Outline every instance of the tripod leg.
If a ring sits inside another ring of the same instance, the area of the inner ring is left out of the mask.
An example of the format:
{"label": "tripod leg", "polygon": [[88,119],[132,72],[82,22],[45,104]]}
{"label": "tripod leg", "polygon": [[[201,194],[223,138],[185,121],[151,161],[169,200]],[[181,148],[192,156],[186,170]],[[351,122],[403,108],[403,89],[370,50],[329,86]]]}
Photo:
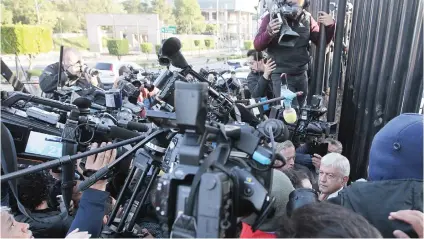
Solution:
{"label": "tripod leg", "polygon": [[[130,223],[128,225],[127,229],[128,231],[132,231],[133,227],[134,227],[136,218],[144,204],[150,191],[152,186],[158,175],[160,171],[160,167],[157,165],[153,165],[154,169],[153,175],[152,176],[149,182],[141,200],[136,209],[134,214],[131,219]],[[138,193],[134,193],[133,195],[137,194]]]}
{"label": "tripod leg", "polygon": [[113,222],[120,207],[123,202],[123,196],[125,191],[128,187],[131,181],[132,180],[137,168],[135,167],[133,167],[127,177],[122,189],[121,190],[116,202],[116,204],[113,209],[110,215],[109,221],[108,221],[107,225],[110,226]]}
{"label": "tripod leg", "polygon": [[117,230],[117,232],[121,232],[123,228],[127,218],[129,214],[138,192],[141,188],[142,184],[146,177],[148,172],[149,172],[152,165],[150,164],[148,164],[146,168],[143,172],[142,175],[138,181],[135,188],[134,187],[134,192],[131,197],[127,207],[126,208],[119,224]]}

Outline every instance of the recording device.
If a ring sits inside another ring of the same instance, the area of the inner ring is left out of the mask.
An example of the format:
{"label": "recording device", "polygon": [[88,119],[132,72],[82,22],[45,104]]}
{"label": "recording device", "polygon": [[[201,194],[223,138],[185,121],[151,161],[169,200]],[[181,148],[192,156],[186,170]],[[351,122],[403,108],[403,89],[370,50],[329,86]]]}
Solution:
{"label": "recording device", "polygon": [[322,156],[326,155],[328,152],[328,143],[323,143],[311,142],[313,143],[309,144],[308,143],[310,151],[309,149],[309,151],[312,156],[315,154]]}
{"label": "recording device", "polygon": [[299,34],[292,30],[288,23],[287,18],[292,19],[296,18],[297,14],[302,9],[295,3],[289,2],[286,0],[272,0],[267,2],[268,9],[270,13],[271,19],[277,18],[281,25],[282,23],[279,35],[278,42],[281,46],[294,47],[299,37]]}
{"label": "recording device", "polygon": [[[247,216],[253,213],[258,214],[258,219],[253,227],[257,228],[261,222],[271,210],[274,199],[267,194],[270,186],[270,171],[265,170],[272,165],[272,152],[259,145],[263,135],[247,125],[232,124],[234,125],[205,124],[207,109],[207,83],[191,83],[176,82],[176,108],[178,108],[176,119],[177,124],[181,130],[185,132],[182,141],[178,141],[178,163],[172,171],[162,176],[157,185],[154,204],[159,216],[171,233],[171,237],[235,237],[237,217]],[[214,139],[217,143],[215,149],[203,160],[204,150],[202,135],[209,135],[214,134]],[[264,168],[258,171],[248,166],[248,162]],[[235,150],[247,158],[239,158],[230,154]],[[207,182],[214,182],[209,187]]]}
{"label": "recording device", "polygon": [[99,71],[96,69],[91,68],[86,65],[83,65],[81,68],[83,73],[85,73],[93,77],[95,77],[99,75]]}
{"label": "recording device", "polygon": [[[157,88],[161,90],[161,91],[156,98],[158,98],[167,104],[173,106],[172,92],[175,87],[175,81],[182,81],[186,82],[189,75],[199,82],[209,82],[202,75],[194,71],[184,58],[180,51],[181,47],[181,43],[178,38],[171,37],[165,40],[160,51],[159,58],[174,66],[182,69],[180,72],[176,73],[167,72],[158,77],[154,83]],[[253,125],[257,125],[257,120],[254,115],[253,115],[241,105],[237,105],[230,97],[217,91],[210,86],[208,90],[209,96],[209,103],[208,118],[211,120],[217,120],[223,123],[228,123],[230,118],[230,117],[239,121],[243,121]],[[175,107],[168,107],[169,109],[173,109]],[[164,98],[165,95],[167,99]]]}
{"label": "recording device", "polygon": [[137,100],[140,94],[140,92],[139,88],[135,87],[132,83],[122,79],[119,79],[117,83],[117,88],[122,92],[122,96],[125,97],[127,97],[129,102],[130,102],[133,104],[137,104]]}
{"label": "recording device", "polygon": [[337,130],[337,122],[327,122],[320,119],[328,110],[322,105],[323,97],[318,95],[314,95],[311,100],[311,104],[300,109],[300,116],[296,124],[297,125],[287,125],[291,133],[291,137],[292,141],[296,144],[302,142],[317,142],[321,139],[336,135]]}

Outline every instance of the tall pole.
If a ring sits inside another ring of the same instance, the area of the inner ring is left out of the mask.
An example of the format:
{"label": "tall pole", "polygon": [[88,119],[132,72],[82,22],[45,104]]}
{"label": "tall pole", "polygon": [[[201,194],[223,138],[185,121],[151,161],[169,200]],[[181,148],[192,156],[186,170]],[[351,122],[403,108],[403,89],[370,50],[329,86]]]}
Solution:
{"label": "tall pole", "polygon": [[40,22],[40,18],[39,9],[38,0],[34,0],[36,10],[37,18],[37,23],[39,26]]}
{"label": "tall pole", "polygon": [[220,33],[219,18],[219,0],[216,0],[216,13],[217,11],[216,17],[217,33],[218,42],[218,46],[219,48],[220,37],[219,39]]}
{"label": "tall pole", "polygon": [[[320,34],[319,43],[318,56],[317,54],[318,59],[316,69],[315,75],[316,85],[315,94],[318,95],[322,95],[322,91],[324,72],[325,57],[327,44],[326,37],[326,29],[325,25],[321,23],[320,26]],[[323,0],[322,12],[323,11],[327,13],[329,12],[329,0]]]}
{"label": "tall pole", "polygon": [[341,57],[343,45],[344,25],[345,16],[346,12],[346,0],[339,0],[337,12],[337,21],[335,37],[335,41],[333,57],[333,62],[331,78],[330,83],[330,93],[328,106],[327,119],[328,122],[334,122],[335,120],[336,106],[339,77],[343,77],[339,74],[341,65]]}

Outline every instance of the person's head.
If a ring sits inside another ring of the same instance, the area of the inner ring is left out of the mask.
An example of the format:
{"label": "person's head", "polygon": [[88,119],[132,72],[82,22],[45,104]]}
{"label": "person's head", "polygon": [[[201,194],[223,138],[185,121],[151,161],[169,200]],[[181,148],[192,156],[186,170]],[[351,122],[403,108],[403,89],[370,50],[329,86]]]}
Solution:
{"label": "person's head", "polygon": [[324,142],[324,143],[328,143],[328,153],[337,153],[341,154],[343,150],[343,147],[340,141],[331,138],[327,138]]}
{"label": "person's head", "polygon": [[69,73],[67,74],[74,75],[80,75],[81,73],[81,68],[84,63],[83,64],[82,58],[80,54],[76,49],[72,48],[64,48],[63,53],[63,59],[62,63],[63,65],[63,69]]}
{"label": "person's head", "polygon": [[263,72],[264,68],[264,60],[263,53],[255,50],[250,50],[246,53],[248,58],[247,62],[252,72]]}
{"label": "person's head", "polygon": [[42,205],[46,206],[48,201],[49,193],[49,179],[46,173],[40,172],[29,174],[19,178],[18,183],[18,190],[19,198],[22,204],[31,211],[38,209],[46,209],[44,208],[40,208]]}
{"label": "person's head", "polygon": [[347,184],[349,178],[350,170],[350,164],[347,158],[342,155],[338,153],[330,153],[326,155],[321,159],[321,164],[319,172],[319,189],[321,193],[326,194],[331,194],[338,191]]}
{"label": "person's head", "polygon": [[281,143],[279,143],[277,147],[277,152],[278,152],[283,156],[285,160],[285,164],[282,168],[283,170],[290,169],[294,167],[296,153],[294,144],[290,141],[288,140]]}
{"label": "person's head", "polygon": [[10,213],[10,209],[6,207],[2,206],[0,209],[1,219],[1,223],[0,238],[33,238],[31,230],[29,230],[29,224],[15,221],[14,216]]}
{"label": "person's head", "polygon": [[[292,191],[294,191],[294,188],[288,177],[282,172],[274,169],[272,172],[272,189],[270,193],[270,197],[275,197],[275,201],[273,205],[274,210],[268,216],[261,225],[258,230],[266,232],[276,232],[279,228],[280,222],[285,218],[286,214],[286,207],[289,200],[289,196]],[[248,217],[241,220],[251,226],[254,222],[258,215],[253,214]]]}
{"label": "person's head", "polygon": [[291,169],[286,169],[288,170],[283,170],[283,171],[288,177],[292,183],[295,189],[302,188],[306,188],[313,189],[312,184],[309,177],[308,177],[306,173],[299,171]]}
{"label": "person's head", "polygon": [[375,135],[370,149],[368,175],[370,181],[388,180],[395,179],[423,179],[423,128],[424,122],[423,115],[419,114],[401,114],[390,121]]}
{"label": "person's head", "polygon": [[125,65],[124,65],[120,67],[118,71],[119,76],[123,76],[125,74],[127,75],[131,73],[131,71],[129,67]]}
{"label": "person's head", "polygon": [[382,238],[381,233],[362,216],[350,210],[338,205],[325,202],[317,202],[315,203],[308,204],[294,210],[289,220],[286,225],[282,225],[282,232],[277,233],[278,237],[307,238]]}

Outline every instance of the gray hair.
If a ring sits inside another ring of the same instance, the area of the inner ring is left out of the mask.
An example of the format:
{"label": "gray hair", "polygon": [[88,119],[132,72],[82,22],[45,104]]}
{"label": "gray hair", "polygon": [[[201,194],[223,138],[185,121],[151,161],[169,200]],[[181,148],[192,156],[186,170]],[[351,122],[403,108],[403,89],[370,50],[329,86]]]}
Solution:
{"label": "gray hair", "polygon": [[337,150],[333,153],[337,153],[341,154],[343,150],[343,146],[341,142],[337,140],[330,138],[328,138],[324,140],[324,143],[327,143],[333,145],[337,147]]}
{"label": "gray hair", "polygon": [[322,158],[321,162],[321,166],[333,167],[339,169],[342,175],[345,176],[349,176],[350,174],[350,164],[348,159],[342,155],[338,153],[329,153]]}
{"label": "gray hair", "polygon": [[289,140],[286,141],[282,142],[284,143],[278,143],[276,147],[277,148],[277,152],[282,152],[280,151],[285,150],[289,148],[295,147],[293,143]]}

